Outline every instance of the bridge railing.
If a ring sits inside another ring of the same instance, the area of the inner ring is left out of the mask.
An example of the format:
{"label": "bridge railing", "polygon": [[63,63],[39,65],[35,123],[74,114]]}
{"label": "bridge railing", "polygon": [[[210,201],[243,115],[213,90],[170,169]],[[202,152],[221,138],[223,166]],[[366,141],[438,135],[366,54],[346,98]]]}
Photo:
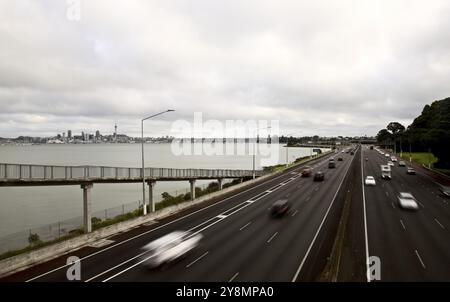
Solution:
{"label": "bridge railing", "polygon": [[[142,168],[136,168],[117,167],[95,166],[59,166],[37,165],[11,164],[0,163],[0,180],[88,180],[93,179],[106,180],[110,179],[125,180],[130,179],[130,180],[142,178]],[[161,168],[145,168],[145,178],[166,179],[207,178],[235,178],[252,176],[252,170],[207,169],[183,169]],[[257,176],[261,176],[262,170],[255,171]]]}

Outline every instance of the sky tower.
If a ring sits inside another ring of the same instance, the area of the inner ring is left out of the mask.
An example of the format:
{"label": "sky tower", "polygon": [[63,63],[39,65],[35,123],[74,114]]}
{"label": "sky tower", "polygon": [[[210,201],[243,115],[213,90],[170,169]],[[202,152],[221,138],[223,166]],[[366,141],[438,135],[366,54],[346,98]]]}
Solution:
{"label": "sky tower", "polygon": [[114,141],[117,142],[117,123],[115,123],[114,129],[115,127],[114,136]]}

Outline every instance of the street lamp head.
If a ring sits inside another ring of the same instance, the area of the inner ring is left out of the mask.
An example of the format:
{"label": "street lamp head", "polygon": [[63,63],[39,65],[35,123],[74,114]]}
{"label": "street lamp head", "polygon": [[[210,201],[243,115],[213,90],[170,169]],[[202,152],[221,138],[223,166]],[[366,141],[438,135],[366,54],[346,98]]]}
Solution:
{"label": "street lamp head", "polygon": [[166,111],[168,112],[174,112],[175,110],[170,109],[168,110]]}

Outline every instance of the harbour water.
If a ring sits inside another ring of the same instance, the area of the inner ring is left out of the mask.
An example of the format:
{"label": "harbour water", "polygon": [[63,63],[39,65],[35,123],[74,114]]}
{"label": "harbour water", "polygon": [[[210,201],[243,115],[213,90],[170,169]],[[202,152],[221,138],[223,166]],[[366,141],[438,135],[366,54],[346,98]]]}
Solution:
{"label": "harbour water", "polygon": [[[47,224],[68,219],[82,215],[82,192],[79,186],[20,187],[0,187],[0,237],[12,233],[33,228]],[[83,165],[129,167],[141,167],[141,144],[96,144],[76,145],[72,144],[52,145],[45,145],[28,145],[24,146],[8,145],[0,146],[0,163],[38,164],[49,165]],[[184,168],[223,169],[252,169],[252,152],[247,145],[245,155],[174,155],[170,144],[145,144],[145,167]],[[100,211],[132,202],[136,202],[142,199],[142,184],[95,184],[92,191],[93,211]],[[189,184],[186,180],[177,182],[157,182],[154,197],[156,201],[161,200],[161,192],[167,192],[174,195],[188,192]],[[299,157],[311,155],[313,151],[309,148],[289,148],[289,162]],[[282,145],[277,145],[279,164],[286,163],[286,148]],[[196,186],[205,186],[210,181],[198,181]],[[258,155],[256,161],[256,169],[262,169]],[[224,148],[228,147],[223,143]]]}

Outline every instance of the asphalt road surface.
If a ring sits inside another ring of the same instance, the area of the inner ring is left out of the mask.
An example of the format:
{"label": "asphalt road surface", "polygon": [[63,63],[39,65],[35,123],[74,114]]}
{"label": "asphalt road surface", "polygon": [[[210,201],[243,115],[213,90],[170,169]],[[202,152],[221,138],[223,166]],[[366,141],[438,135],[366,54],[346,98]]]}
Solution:
{"label": "asphalt road surface", "polygon": [[[370,175],[376,178],[376,186],[364,186],[364,191],[367,220],[367,240],[369,256],[379,256],[381,263],[381,281],[450,281],[450,210],[448,201],[438,190],[438,185],[422,172],[418,170],[416,175],[408,175],[406,171],[407,167],[399,167],[397,162],[392,169],[392,180],[381,180],[381,165],[387,164],[388,159],[376,151],[364,147],[362,153],[363,173],[364,177]],[[410,192],[419,201],[419,211],[405,211],[398,206],[397,198],[398,192]]]}

